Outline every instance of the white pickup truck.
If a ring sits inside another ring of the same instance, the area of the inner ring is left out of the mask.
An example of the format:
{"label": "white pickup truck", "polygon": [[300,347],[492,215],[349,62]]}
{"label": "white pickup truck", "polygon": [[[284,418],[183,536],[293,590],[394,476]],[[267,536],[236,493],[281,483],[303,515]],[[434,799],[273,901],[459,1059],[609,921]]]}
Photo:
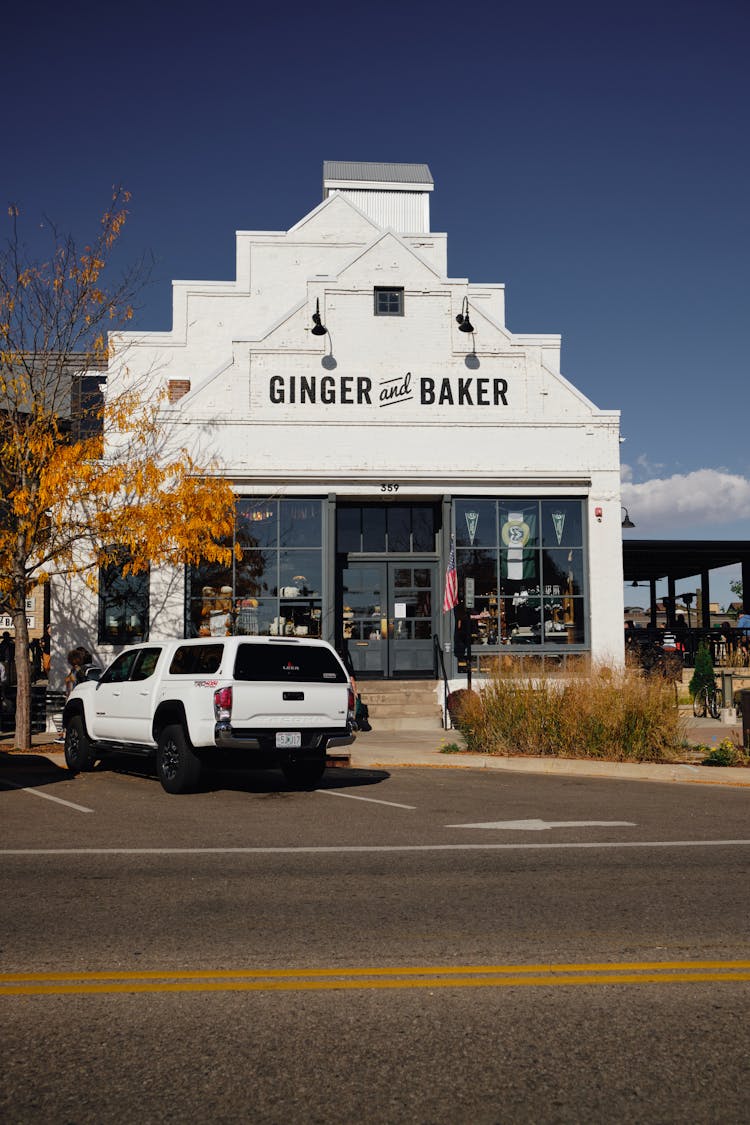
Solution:
{"label": "white pickup truck", "polygon": [[183,793],[198,785],[203,760],[218,764],[238,757],[251,767],[281,768],[291,786],[315,786],[325,769],[327,748],[353,742],[355,698],[347,671],[334,649],[327,642],[309,639],[261,637],[228,637],[143,643],[123,650],[97,680],[88,680],[74,688],[64,707],[65,757],[69,769],[77,772],[92,769],[97,760],[115,752],[155,757],[157,775],[167,793]]}

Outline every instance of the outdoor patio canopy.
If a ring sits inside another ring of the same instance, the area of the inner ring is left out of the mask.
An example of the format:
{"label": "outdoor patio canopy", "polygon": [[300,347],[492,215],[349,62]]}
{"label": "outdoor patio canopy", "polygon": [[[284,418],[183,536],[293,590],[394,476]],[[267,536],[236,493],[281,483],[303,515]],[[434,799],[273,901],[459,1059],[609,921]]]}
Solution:
{"label": "outdoor patio canopy", "polygon": [[701,626],[707,629],[710,625],[710,571],[739,563],[743,588],[743,602],[746,612],[750,607],[750,541],[730,540],[643,540],[623,539],[624,581],[650,584],[652,616],[655,612],[655,586],[657,580],[666,579],[668,583],[668,597],[673,614],[676,581],[696,576],[700,578],[702,619]]}

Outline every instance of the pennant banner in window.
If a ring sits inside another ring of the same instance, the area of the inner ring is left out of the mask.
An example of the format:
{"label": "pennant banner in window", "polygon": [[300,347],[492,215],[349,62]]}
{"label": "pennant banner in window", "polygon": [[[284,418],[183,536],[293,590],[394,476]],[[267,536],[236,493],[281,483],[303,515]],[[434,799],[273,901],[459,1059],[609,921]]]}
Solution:
{"label": "pennant banner in window", "polygon": [[501,525],[501,539],[508,551],[502,553],[502,561],[503,577],[512,580],[520,580],[533,577],[535,573],[535,551],[523,550],[529,542],[534,537],[536,518],[532,513],[520,511],[508,511]]}

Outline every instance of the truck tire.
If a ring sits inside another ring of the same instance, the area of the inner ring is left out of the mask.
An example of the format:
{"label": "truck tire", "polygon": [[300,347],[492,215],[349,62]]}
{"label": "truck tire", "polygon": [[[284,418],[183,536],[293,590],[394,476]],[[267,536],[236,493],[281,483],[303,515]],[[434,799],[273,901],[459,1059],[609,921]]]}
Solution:
{"label": "truck tire", "polygon": [[310,789],[315,787],[321,779],[325,771],[326,765],[325,757],[311,759],[291,761],[283,764],[282,769],[285,779],[290,787],[296,789]]}
{"label": "truck tire", "polygon": [[158,740],[156,755],[156,769],[159,780],[164,790],[171,794],[179,794],[192,791],[197,787],[201,773],[201,762],[195,753],[183,728],[179,725],[169,725],[161,733]]}
{"label": "truck tire", "polygon": [[86,772],[93,769],[97,758],[87,734],[83,717],[75,714],[70,720],[67,726],[65,735],[64,754],[66,765],[71,772]]}

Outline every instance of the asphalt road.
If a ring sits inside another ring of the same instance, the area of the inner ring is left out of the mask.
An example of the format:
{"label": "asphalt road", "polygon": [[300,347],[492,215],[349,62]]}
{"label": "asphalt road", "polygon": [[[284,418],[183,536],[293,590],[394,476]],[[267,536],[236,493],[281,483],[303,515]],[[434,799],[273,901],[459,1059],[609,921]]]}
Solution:
{"label": "asphalt road", "polygon": [[49,764],[35,770],[20,763],[0,773],[2,1116],[8,1122],[165,1122],[191,1120],[270,1122],[746,1122],[750,949],[747,890],[750,861],[749,795],[746,790],[457,770],[329,771],[319,792],[288,793],[279,774],[218,775],[197,795],[169,798],[153,778],[135,768],[71,777]]}

